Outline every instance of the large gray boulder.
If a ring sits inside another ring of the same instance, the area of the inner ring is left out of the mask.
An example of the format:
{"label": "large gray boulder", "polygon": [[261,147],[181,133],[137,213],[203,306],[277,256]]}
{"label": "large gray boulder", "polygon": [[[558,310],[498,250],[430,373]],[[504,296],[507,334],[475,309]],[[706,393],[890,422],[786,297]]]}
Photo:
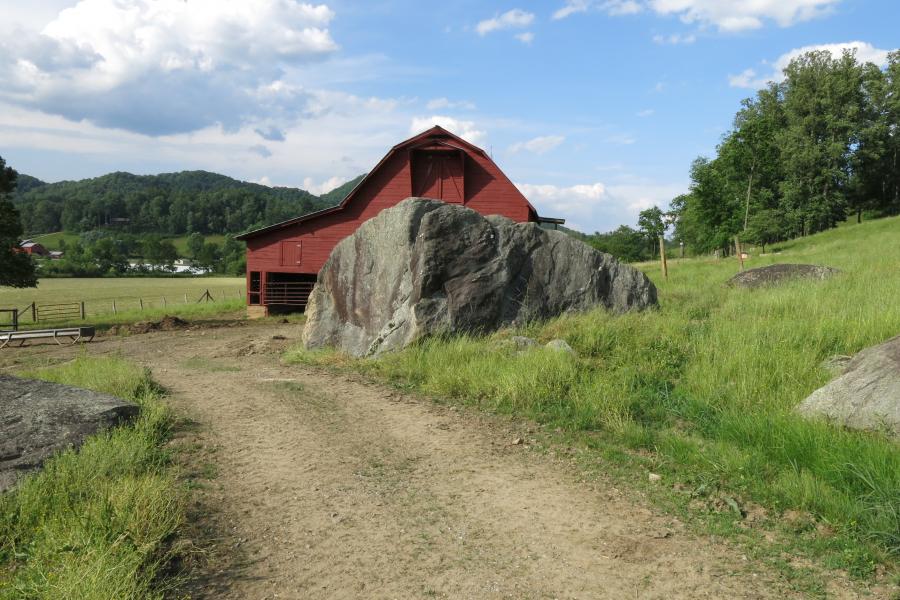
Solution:
{"label": "large gray boulder", "polygon": [[894,437],[900,437],[900,335],[879,345],[868,348],[858,353],[846,366],[843,374],[814,392],[797,407],[799,413],[812,417],[822,417],[848,428],[885,431]]}
{"label": "large gray boulder", "polygon": [[823,280],[841,272],[837,269],[825,266],[804,264],[776,264],[763,267],[755,268],[740,272],[728,280],[728,285],[749,288],[753,289],[778,284],[792,280],[801,279]]}
{"label": "large gray boulder", "polygon": [[21,475],[37,468],[49,457],[62,449],[80,446],[87,437],[100,431],[117,425],[136,416],[139,410],[136,405],[113,396],[65,385],[0,375],[0,492],[8,490]]}
{"label": "large gray boulder", "polygon": [[499,216],[485,217],[475,211],[460,206],[423,198],[409,198],[362,224],[356,232],[337,245],[321,271],[308,305],[304,339],[307,349],[334,346],[354,356],[368,356],[399,349],[424,336],[437,333],[486,332],[502,326],[549,318],[568,311],[584,310],[598,305],[617,312],[656,306],[656,289],[643,273],[561,232],[545,230],[533,223],[517,223]]}

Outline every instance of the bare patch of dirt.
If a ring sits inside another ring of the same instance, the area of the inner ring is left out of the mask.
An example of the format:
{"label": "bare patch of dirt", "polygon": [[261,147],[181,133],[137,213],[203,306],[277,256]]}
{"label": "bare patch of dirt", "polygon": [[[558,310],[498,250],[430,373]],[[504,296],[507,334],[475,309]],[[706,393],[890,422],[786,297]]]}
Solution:
{"label": "bare patch of dirt", "polygon": [[[367,382],[361,377],[335,375],[308,368],[279,364],[279,348],[299,341],[301,326],[266,322],[244,327],[153,332],[141,337],[106,338],[84,347],[89,354],[119,354],[152,368],[155,378],[171,392],[170,402],[198,427],[180,436],[179,443],[195,448],[188,458],[192,470],[209,475],[197,479],[194,512],[206,565],[186,590],[192,598],[778,598],[794,596],[786,582],[727,543],[694,535],[676,518],[658,513],[639,493],[601,479],[583,482],[568,453],[540,453],[530,441],[528,427],[481,413],[442,405]],[[44,346],[27,350],[27,360],[60,361],[82,350]],[[184,366],[188,358],[233,368],[201,369]],[[855,597],[839,588],[836,597]]]}
{"label": "bare patch of dirt", "polygon": [[132,324],[126,324],[113,326],[107,331],[111,335],[121,335],[144,334],[156,331],[173,331],[187,329],[192,325],[189,322],[176,316],[165,315],[160,321],[153,321],[139,322]]}

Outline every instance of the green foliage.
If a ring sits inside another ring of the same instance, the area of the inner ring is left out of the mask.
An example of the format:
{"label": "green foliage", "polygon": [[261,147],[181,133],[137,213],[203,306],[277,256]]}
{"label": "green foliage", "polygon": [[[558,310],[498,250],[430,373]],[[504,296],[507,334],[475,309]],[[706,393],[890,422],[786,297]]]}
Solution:
{"label": "green foliage", "polygon": [[348,183],[320,198],[301,189],[267,186],[235,180],[222,175],[200,171],[192,171],[151,176],[140,176],[120,172],[82,181],[44,184],[32,178],[16,193],[15,202],[21,212],[25,230],[34,233],[61,231],[83,232],[109,226],[122,233],[152,233],[164,235],[235,233],[275,223],[330,206],[342,200],[348,190]]}
{"label": "green foliage", "polygon": [[[833,530],[809,546],[810,552],[823,554],[827,562],[865,577],[880,562],[895,564],[900,555],[900,455],[895,442],[878,433],[862,433],[804,419],[792,412],[795,406],[830,377],[820,363],[834,354],[853,354],[900,332],[900,304],[885,300],[900,297],[900,218],[887,218],[781,244],[779,262],[825,263],[842,269],[845,274],[824,282],[802,281],[774,288],[750,291],[722,286],[736,270],[735,261],[688,260],[671,264],[668,281],[660,281],[656,268],[647,272],[659,285],[661,309],[617,316],[601,310],[559,318],[488,336],[425,340],[403,351],[373,360],[347,363],[399,384],[494,410],[526,416],[573,433],[584,432],[585,439],[628,456],[649,456],[654,468],[691,489],[719,490],[743,502],[753,500],[777,514],[788,510],[801,511]],[[541,349],[520,354],[503,345],[503,338],[516,334],[531,336],[543,342],[562,337],[577,351],[577,357]],[[334,357],[297,351],[288,359],[330,363]],[[757,258],[751,266],[770,264],[774,258]]]}
{"label": "green foliage", "polygon": [[639,229],[649,245],[651,257],[655,256],[659,238],[664,235],[666,228],[663,211],[658,207],[655,206],[644,210],[639,213],[638,224]]}
{"label": "green foliage", "polygon": [[36,279],[34,271],[34,266],[29,256],[16,252],[23,231],[18,211],[7,197],[15,190],[18,173],[6,164],[0,156],[0,286],[21,287],[36,287]]}
{"label": "green foliage", "polygon": [[686,243],[694,252],[703,253],[718,249],[727,253],[735,234],[762,244],[793,238],[834,227],[853,211],[860,221],[864,210],[880,216],[900,213],[900,134],[900,52],[891,53],[885,71],[872,64],[859,64],[854,53],[847,50],[839,59],[825,51],[807,53],[794,59],[784,71],[785,80],[759,91],[755,97],[743,101],[731,131],[723,137],[714,159],[698,158],[691,167],[691,192],[672,201],[672,213],[675,218],[675,238]]}
{"label": "green foliage", "polygon": [[134,401],[141,406],[141,415],[134,423],[90,438],[78,451],[68,450],[49,460],[40,472],[25,479],[11,492],[0,496],[0,599],[129,599],[162,598],[162,569],[169,558],[167,544],[184,520],[184,500],[174,477],[164,447],[172,420],[146,370],[120,359],[82,357],[61,366],[32,372],[23,375],[94,389]]}
{"label": "green foliage", "polygon": [[597,250],[610,254],[621,260],[629,262],[636,262],[649,259],[650,255],[646,239],[642,233],[627,226],[623,225],[614,231],[607,233],[596,233],[584,240]]}

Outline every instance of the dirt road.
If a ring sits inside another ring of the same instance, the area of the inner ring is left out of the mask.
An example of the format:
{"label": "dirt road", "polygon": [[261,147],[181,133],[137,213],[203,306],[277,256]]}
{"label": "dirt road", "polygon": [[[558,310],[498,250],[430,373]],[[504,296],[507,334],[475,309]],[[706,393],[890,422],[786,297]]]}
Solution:
{"label": "dirt road", "polygon": [[[502,419],[454,409],[352,378],[279,363],[279,352],[299,337],[298,325],[249,324],[241,326],[105,338],[84,347],[91,354],[120,354],[152,368],[156,379],[171,391],[172,405],[198,423],[198,431],[187,435],[197,461],[212,476],[197,493],[200,525],[217,536],[207,574],[191,584],[193,598],[764,598],[787,595],[775,578],[728,545],[693,536],[674,519],[656,513],[636,494],[600,481],[581,482],[569,462],[529,446],[527,424],[518,429]],[[42,346],[0,357],[0,368],[22,358],[54,360],[74,355],[79,350]]]}

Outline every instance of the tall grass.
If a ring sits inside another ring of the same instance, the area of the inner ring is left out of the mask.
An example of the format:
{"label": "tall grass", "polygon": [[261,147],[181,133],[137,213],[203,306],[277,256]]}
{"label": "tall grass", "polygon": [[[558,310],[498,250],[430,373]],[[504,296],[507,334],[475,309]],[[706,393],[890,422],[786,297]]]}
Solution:
{"label": "tall grass", "polygon": [[134,401],[141,406],[140,416],[131,424],[90,437],[79,449],[66,451],[49,460],[40,472],[28,477],[12,491],[0,496],[0,599],[137,599],[162,597],[160,570],[167,562],[166,544],[184,520],[183,500],[163,445],[168,438],[171,419],[147,371],[121,359],[81,357],[64,365],[22,374],[27,376],[94,389]]}
{"label": "tall grass", "polygon": [[[792,411],[799,402],[831,377],[820,363],[833,354],[851,354],[900,333],[900,219],[892,218],[832,231],[781,245],[780,255],[752,258],[749,268],[777,262],[808,262],[838,267],[844,273],[826,282],[803,281],[761,290],[731,289],[722,284],[737,271],[736,261],[688,260],[671,262],[669,280],[661,282],[656,265],[643,265],[660,289],[660,310],[616,316],[600,310],[556,319],[489,336],[429,339],[396,354],[350,364],[402,385],[498,411],[522,415],[572,431],[585,431],[627,451],[651,452],[659,469],[684,482],[714,486],[777,511],[796,510],[808,512],[836,533],[822,543],[836,563],[864,575],[879,561],[893,562],[900,558],[900,455],[897,444],[881,434],[856,432],[801,418]],[[520,354],[498,342],[510,334],[528,335],[543,341],[562,337],[577,351],[577,357],[542,349]],[[334,357],[297,350],[287,358],[299,361],[334,361]]]}

